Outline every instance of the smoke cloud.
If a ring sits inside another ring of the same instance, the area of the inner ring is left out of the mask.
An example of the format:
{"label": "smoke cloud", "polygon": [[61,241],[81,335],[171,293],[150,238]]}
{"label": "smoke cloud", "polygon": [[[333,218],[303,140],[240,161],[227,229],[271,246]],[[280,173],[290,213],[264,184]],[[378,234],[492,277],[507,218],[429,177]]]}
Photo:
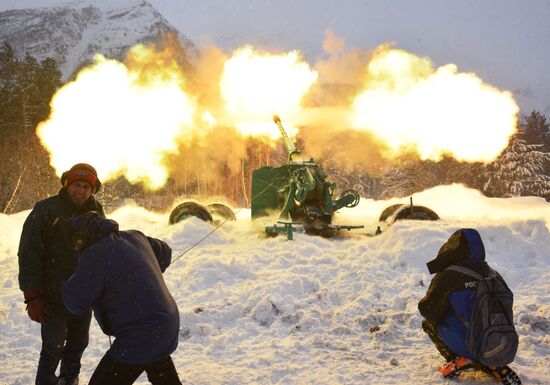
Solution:
{"label": "smoke cloud", "polygon": [[[85,161],[95,165],[104,181],[123,175],[133,183],[142,182],[151,189],[161,188],[171,175],[182,181],[193,180],[214,183],[224,175],[243,171],[243,162],[250,159],[251,146],[260,148],[257,167],[268,163],[270,150],[276,147],[280,136],[271,116],[279,114],[289,135],[301,144],[303,154],[334,162],[345,171],[379,174],[396,158],[414,149],[422,159],[439,160],[444,154],[466,161],[490,161],[498,155],[516,129],[517,106],[510,93],[486,84],[473,73],[461,73],[453,63],[435,69],[429,58],[417,56],[385,44],[370,51],[358,48],[347,48],[345,41],[328,30],[323,45],[326,54],[312,66],[297,52],[267,52],[248,46],[227,53],[214,46],[202,47],[197,55],[191,55],[182,48],[174,36],[168,36],[162,43],[132,48],[123,62],[97,56],[94,64],[82,70],[75,80],[61,88],[51,101],[52,113],[38,128],[38,134],[51,155],[51,163],[59,175],[74,163]],[[85,146],[71,146],[83,138],[87,138]]]}

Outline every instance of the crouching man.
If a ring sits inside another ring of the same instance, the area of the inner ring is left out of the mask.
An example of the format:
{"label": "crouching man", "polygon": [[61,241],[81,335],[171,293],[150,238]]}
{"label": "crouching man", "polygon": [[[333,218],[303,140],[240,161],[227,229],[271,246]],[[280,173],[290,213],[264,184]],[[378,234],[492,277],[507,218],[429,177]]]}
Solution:
{"label": "crouching man", "polygon": [[440,249],[436,258],[427,263],[428,270],[435,275],[424,298],[418,304],[419,311],[425,318],[422,323],[423,328],[447,362],[439,371],[445,378],[454,377],[468,369],[480,369],[492,375],[506,385],[521,385],[520,378],[506,365],[514,360],[518,345],[518,337],[514,327],[512,310],[513,295],[501,276],[485,262],[485,249],[479,233],[473,229],[461,229],[453,233]]}
{"label": "crouching man", "polygon": [[144,370],[152,385],[181,385],[170,355],[177,347],[179,330],[179,310],[164,281],[162,275],[171,262],[171,248],[161,240],[149,237],[138,231],[119,231],[116,221],[102,218],[91,211],[71,219],[68,232],[74,250],[80,255],[77,267],[69,280],[63,283],[63,301],[67,309],[74,314],[85,314],[91,306],[96,320],[105,334],[114,336],[115,340],[98,365],[90,380],[89,385],[118,385],[133,384]]}

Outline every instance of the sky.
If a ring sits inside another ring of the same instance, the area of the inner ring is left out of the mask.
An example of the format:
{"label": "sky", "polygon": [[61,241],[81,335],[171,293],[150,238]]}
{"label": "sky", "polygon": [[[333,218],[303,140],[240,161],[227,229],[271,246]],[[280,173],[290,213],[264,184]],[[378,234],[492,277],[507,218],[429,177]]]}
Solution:
{"label": "sky", "polygon": [[189,1],[152,0],[153,5],[174,25],[196,42],[212,40],[216,43],[234,48],[248,42],[270,45],[280,45],[287,49],[300,49],[311,61],[322,54],[322,43],[328,29],[345,39],[348,47],[372,49],[387,41],[395,42],[395,46],[421,56],[429,56],[436,66],[455,63],[461,72],[474,72],[487,82],[501,88],[520,93],[518,103],[543,110],[550,105],[550,49],[550,0],[523,1],[507,0],[474,1],[470,0],[453,1],[429,0],[412,1],[358,0],[333,1],[329,0],[235,1],[211,0],[198,2]]}
{"label": "sky", "polygon": [[[322,44],[327,30],[332,30],[336,35],[345,39],[348,47],[357,47],[370,50],[385,42],[394,42],[395,46],[421,56],[429,56],[437,67],[453,62],[461,72],[474,72],[486,82],[499,88],[513,91],[523,111],[537,109],[545,113],[550,113],[550,52],[550,0],[487,0],[481,1],[421,0],[417,1],[401,0],[344,0],[340,1],[322,0],[201,0],[150,0],[151,4],[173,25],[197,44],[212,43],[226,49],[233,49],[248,43],[263,47],[286,50],[299,49],[311,63],[323,55]],[[59,4],[61,0],[1,0],[0,10]]]}
{"label": "sky", "polygon": [[[455,382],[464,385],[497,384],[480,372],[464,373],[458,381],[445,380],[436,371],[445,362],[422,329],[417,303],[425,294],[431,278],[426,266],[449,236],[458,228],[473,227],[479,231],[485,246],[488,263],[502,275],[514,293],[514,319],[519,338],[519,349],[512,367],[526,385],[548,385],[550,381],[547,361],[550,354],[550,254],[550,204],[539,197],[487,198],[477,191],[458,185],[437,187],[414,195],[415,204],[428,205],[440,215],[441,221],[405,221],[395,224],[376,237],[369,236],[383,208],[406,200],[373,201],[365,199],[354,209],[341,209],[335,220],[339,223],[365,224],[364,228],[330,239],[296,233],[292,242],[283,237],[267,238],[251,222],[249,209],[238,210],[236,222],[228,222],[180,258],[183,252],[211,232],[212,226],[195,218],[169,226],[168,213],[150,212],[132,203],[107,214],[124,230],[134,228],[165,241],[173,248],[173,263],[162,275],[179,308],[180,318],[180,342],[172,357],[183,384],[198,385],[363,385],[448,385]],[[40,346],[40,327],[28,319],[17,282],[18,263],[16,254],[22,226],[29,210],[11,215],[0,214],[0,373],[2,385],[20,385],[33,383]],[[80,383],[85,385],[109,345],[109,340],[92,320],[90,343],[84,354]],[[148,383],[143,375],[135,384],[143,385]]]}

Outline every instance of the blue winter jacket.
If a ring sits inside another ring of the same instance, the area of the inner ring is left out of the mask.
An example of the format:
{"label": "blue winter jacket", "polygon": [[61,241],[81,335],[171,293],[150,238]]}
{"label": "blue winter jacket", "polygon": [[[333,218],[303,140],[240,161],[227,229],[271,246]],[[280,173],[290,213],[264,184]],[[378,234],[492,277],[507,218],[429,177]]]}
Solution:
{"label": "blue winter jacket", "polygon": [[488,276],[490,269],[485,260],[485,249],[479,233],[474,229],[460,229],[454,233],[440,249],[436,258],[427,264],[431,274],[436,273],[424,298],[420,300],[418,307],[421,314],[437,327],[438,334],[448,348],[458,355],[472,359],[475,359],[466,347],[466,335],[467,331],[463,319],[468,323],[471,317],[477,280],[465,274],[450,270],[444,270],[451,265],[463,266],[475,271],[484,277]]}
{"label": "blue winter jacket", "polygon": [[63,285],[63,300],[67,309],[75,314],[82,314],[92,307],[96,319],[104,333],[116,337],[108,353],[117,361],[127,363],[142,364],[168,357],[177,348],[179,329],[179,310],[163,279],[162,274],[171,262],[171,249],[165,242],[149,237],[138,231],[118,231],[118,224],[111,220],[96,217],[89,226],[92,244],[79,253],[79,260],[73,275]]}

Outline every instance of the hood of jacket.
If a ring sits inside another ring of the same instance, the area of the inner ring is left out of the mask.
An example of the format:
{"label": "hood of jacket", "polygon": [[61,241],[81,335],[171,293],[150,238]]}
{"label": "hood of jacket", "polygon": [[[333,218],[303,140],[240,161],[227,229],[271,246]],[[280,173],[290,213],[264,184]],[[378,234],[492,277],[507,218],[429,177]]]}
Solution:
{"label": "hood of jacket", "polygon": [[470,263],[477,263],[485,261],[485,248],[478,231],[470,228],[464,228],[455,231],[441,247],[435,259],[427,263],[428,270],[432,274],[438,273],[453,264],[461,262]]}
{"label": "hood of jacket", "polygon": [[70,219],[69,232],[70,239],[71,239],[74,247],[76,242],[80,242],[80,250],[90,246],[98,240],[108,234],[119,230],[119,226],[117,222],[113,220],[104,218],[100,216],[94,211],[89,211]]}

